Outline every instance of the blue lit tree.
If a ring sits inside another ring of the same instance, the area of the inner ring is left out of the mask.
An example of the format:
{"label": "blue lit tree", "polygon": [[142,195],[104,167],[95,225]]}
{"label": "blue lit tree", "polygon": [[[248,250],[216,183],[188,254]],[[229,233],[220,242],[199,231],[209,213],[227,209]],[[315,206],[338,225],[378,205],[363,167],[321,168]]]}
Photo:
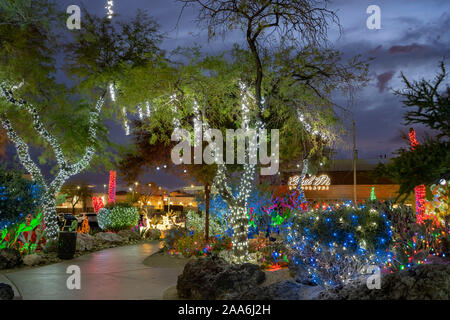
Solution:
{"label": "blue lit tree", "polygon": [[19,222],[29,214],[35,214],[38,206],[41,192],[39,187],[34,183],[24,178],[22,172],[14,170],[8,170],[4,167],[0,165],[0,230]]}

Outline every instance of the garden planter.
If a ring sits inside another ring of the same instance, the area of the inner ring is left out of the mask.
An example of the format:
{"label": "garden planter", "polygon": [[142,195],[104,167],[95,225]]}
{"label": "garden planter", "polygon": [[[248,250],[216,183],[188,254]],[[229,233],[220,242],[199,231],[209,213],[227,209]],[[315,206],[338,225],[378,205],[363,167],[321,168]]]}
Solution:
{"label": "garden planter", "polygon": [[74,256],[76,250],[76,246],[77,232],[65,231],[61,231],[60,233],[59,231],[58,246],[58,258],[63,259],[72,259]]}

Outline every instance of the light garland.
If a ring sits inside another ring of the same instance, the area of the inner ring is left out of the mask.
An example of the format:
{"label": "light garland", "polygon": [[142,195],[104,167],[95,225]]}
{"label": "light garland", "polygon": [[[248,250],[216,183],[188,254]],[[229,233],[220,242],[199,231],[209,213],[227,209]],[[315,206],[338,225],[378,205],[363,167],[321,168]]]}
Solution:
{"label": "light garland", "polygon": [[43,124],[40,120],[36,109],[24,100],[14,98],[12,93],[13,89],[8,87],[4,81],[0,85],[0,93],[8,102],[29,113],[32,117],[33,126],[36,131],[50,146],[55,154],[58,168],[58,172],[51,183],[47,184],[40,170],[31,158],[28,145],[21,139],[12,126],[5,112],[1,116],[2,125],[6,132],[8,137],[15,145],[21,163],[30,174],[33,180],[43,188],[42,205],[47,236],[51,239],[56,239],[59,228],[57,222],[56,201],[55,196],[59,191],[63,184],[72,176],[77,174],[89,165],[95,150],[93,146],[96,139],[96,126],[104,101],[103,95],[97,102],[94,110],[89,113],[88,145],[85,149],[84,154],[78,162],[71,164],[67,161],[58,142],[45,128]]}
{"label": "light garland", "polygon": [[110,171],[109,184],[108,203],[115,203],[116,185],[116,171],[112,171],[112,170]]}
{"label": "light garland", "polygon": [[[419,224],[423,222],[423,216],[425,212],[425,201],[426,189],[424,184],[415,187],[416,208],[417,220]],[[416,138],[415,130],[411,127],[409,131],[409,136],[412,150],[415,150],[419,143]]]}
{"label": "light garland", "polygon": [[[236,197],[232,193],[231,188],[227,185],[226,168],[226,164],[218,164],[218,168],[216,176],[214,180],[214,186],[230,209],[230,222],[233,230],[232,241],[232,247],[231,262],[238,263],[250,262],[251,258],[249,254],[248,247],[249,220],[248,213],[248,200],[253,186],[253,182],[255,175],[255,164],[251,164],[250,157],[249,162],[243,165],[244,170],[239,187],[239,192]],[[248,103],[249,105],[248,97],[252,98],[244,83],[240,83],[241,95],[242,127],[246,132],[250,127],[249,110]],[[258,143],[249,138],[249,147],[246,153],[248,155],[254,154],[258,147]],[[258,137],[263,128],[262,123],[258,121],[256,123],[257,133]]]}

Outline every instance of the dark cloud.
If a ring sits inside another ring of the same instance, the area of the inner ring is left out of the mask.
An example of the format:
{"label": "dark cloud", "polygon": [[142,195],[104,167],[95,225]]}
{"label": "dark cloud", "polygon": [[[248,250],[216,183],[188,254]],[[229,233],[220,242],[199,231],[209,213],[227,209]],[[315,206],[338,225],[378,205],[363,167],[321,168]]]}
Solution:
{"label": "dark cloud", "polygon": [[378,89],[379,87],[379,92],[381,93],[385,90],[388,83],[392,78],[395,73],[394,71],[387,71],[377,76],[378,83],[377,84]]}
{"label": "dark cloud", "polygon": [[419,53],[423,53],[430,49],[428,46],[424,45],[420,45],[416,43],[414,43],[410,45],[399,45],[393,46],[389,49],[389,53],[393,54],[400,53],[409,53],[414,52]]}

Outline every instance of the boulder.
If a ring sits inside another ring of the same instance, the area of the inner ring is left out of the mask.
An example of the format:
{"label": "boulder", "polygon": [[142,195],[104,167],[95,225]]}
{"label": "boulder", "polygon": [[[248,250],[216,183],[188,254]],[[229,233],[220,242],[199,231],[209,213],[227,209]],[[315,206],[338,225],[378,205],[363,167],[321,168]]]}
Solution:
{"label": "boulder", "polygon": [[25,255],[23,259],[23,263],[28,266],[33,266],[41,264],[44,260],[41,255],[35,254],[28,254],[30,255]]}
{"label": "boulder", "polygon": [[76,250],[81,252],[85,251],[89,251],[93,249],[94,245],[94,237],[88,234],[81,234],[81,233],[77,235],[76,243],[77,242],[76,246]]}
{"label": "boulder", "polygon": [[260,285],[265,279],[265,273],[256,265],[247,263],[239,265],[229,264],[224,260],[215,256],[197,259],[191,259],[186,265],[182,274],[178,277],[177,288],[178,294],[180,298],[209,300],[213,299],[228,299],[233,298],[236,294],[240,294],[247,291],[256,286]]}
{"label": "boulder", "polygon": [[119,233],[117,234],[128,241],[138,241],[142,239],[138,233],[131,230],[122,230],[118,232]]}
{"label": "boulder", "polygon": [[243,300],[313,300],[317,299],[318,295],[322,292],[323,288],[318,286],[310,286],[302,284],[292,280],[283,280],[283,281],[271,284],[267,286],[261,287],[254,287],[240,295],[235,297],[236,299]]}
{"label": "boulder", "polygon": [[11,286],[7,284],[3,283],[0,283],[0,300],[13,300],[14,296],[14,292]]}
{"label": "boulder", "polygon": [[340,300],[401,300],[450,300],[450,265],[440,264],[415,265],[407,270],[381,275],[381,289],[368,289],[366,281],[362,279],[346,285],[330,289],[319,294],[319,299]]}
{"label": "boulder", "polygon": [[317,285],[313,280],[311,276],[303,265],[297,264],[293,261],[290,261],[288,266],[290,274],[295,280],[297,282],[304,285],[313,286]]}
{"label": "boulder", "polygon": [[109,232],[99,232],[94,236],[97,241],[108,243],[113,244],[111,243],[117,244],[123,242],[124,239],[120,236],[117,234]]}
{"label": "boulder", "polygon": [[19,251],[15,249],[7,248],[0,250],[0,270],[3,269],[14,268],[22,264],[22,258]]}

